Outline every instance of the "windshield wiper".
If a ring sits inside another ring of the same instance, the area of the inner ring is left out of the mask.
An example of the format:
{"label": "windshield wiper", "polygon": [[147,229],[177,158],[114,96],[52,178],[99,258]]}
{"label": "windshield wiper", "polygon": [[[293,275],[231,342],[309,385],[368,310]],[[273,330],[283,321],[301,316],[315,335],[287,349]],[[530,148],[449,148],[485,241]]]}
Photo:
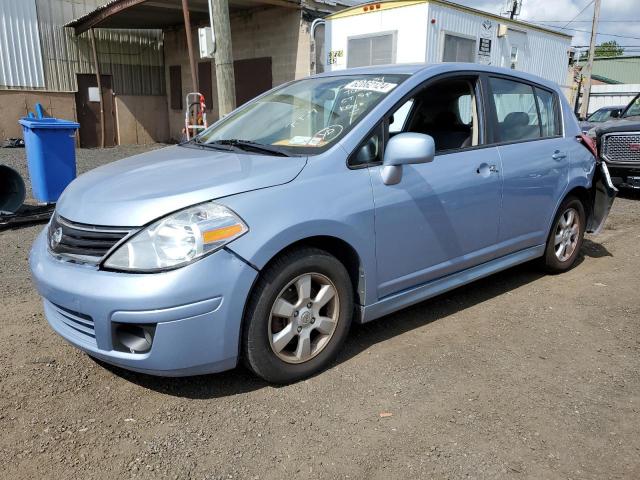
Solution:
{"label": "windshield wiper", "polygon": [[283,149],[276,146],[263,144],[247,140],[233,139],[223,139],[208,143],[214,145],[226,145],[238,148],[247,151],[253,151],[272,154],[280,156],[292,156]]}
{"label": "windshield wiper", "polygon": [[180,145],[186,145],[190,144],[199,146],[200,147],[213,149],[223,151],[232,151],[236,149],[231,145],[227,146],[223,144],[209,143],[203,142],[200,137],[195,137],[190,140]]}

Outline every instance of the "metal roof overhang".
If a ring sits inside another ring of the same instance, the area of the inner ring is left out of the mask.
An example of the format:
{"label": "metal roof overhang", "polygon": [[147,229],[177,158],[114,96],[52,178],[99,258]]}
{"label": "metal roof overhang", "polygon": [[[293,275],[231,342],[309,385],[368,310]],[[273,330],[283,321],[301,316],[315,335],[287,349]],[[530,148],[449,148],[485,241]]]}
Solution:
{"label": "metal roof overhang", "polygon": [[[108,3],[64,26],[74,28],[76,35],[80,35],[92,28],[151,29],[163,29],[183,25],[182,0],[113,0]],[[300,0],[229,0],[229,7],[231,12],[259,6],[276,6],[297,9],[301,8]],[[209,21],[208,7],[208,0],[189,0],[189,12],[193,23]]]}

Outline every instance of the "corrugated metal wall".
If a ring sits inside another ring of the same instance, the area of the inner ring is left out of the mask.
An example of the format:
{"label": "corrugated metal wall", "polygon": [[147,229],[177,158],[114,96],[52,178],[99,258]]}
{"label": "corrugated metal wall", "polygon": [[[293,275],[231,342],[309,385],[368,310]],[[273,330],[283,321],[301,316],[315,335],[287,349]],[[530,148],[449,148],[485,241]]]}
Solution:
{"label": "corrugated metal wall", "polygon": [[34,88],[43,88],[45,85],[36,12],[36,5],[35,0],[0,0],[0,85],[8,87],[17,87],[26,86]]}
{"label": "corrugated metal wall", "polygon": [[611,84],[607,85],[593,85],[591,88],[591,92],[588,111],[590,114],[600,108],[609,106],[626,105],[640,92],[640,84]]}
{"label": "corrugated metal wall", "polygon": [[[425,62],[442,62],[443,41],[445,33],[456,34],[473,38],[478,42],[483,38],[491,39],[491,51],[488,57],[480,56],[478,50],[479,44],[476,42],[477,62],[507,68],[511,66],[511,48],[517,44],[518,50],[517,70],[534,74],[557,83],[562,86],[566,84],[568,65],[568,49],[571,42],[571,38],[541,31],[525,25],[512,23],[507,20],[501,21],[452,7],[433,3],[429,3],[428,19],[436,19],[435,24],[429,24],[427,36],[427,50]],[[497,36],[500,23],[505,23],[510,27],[506,36],[500,38]]]}
{"label": "corrugated metal wall", "polygon": [[626,84],[640,83],[640,57],[623,57],[617,58],[596,58],[593,67],[593,74],[608,78],[612,80]]}
{"label": "corrugated metal wall", "polygon": [[[44,82],[37,85],[24,82],[21,86],[25,89],[36,87],[50,91],[72,92],[77,90],[76,73],[95,73],[88,33],[76,37],[71,29],[62,26],[106,3],[106,0],[26,0],[1,0],[4,9],[4,3],[34,3],[37,10],[37,26],[35,30],[39,35],[40,46],[37,50],[41,57],[40,69],[44,71]],[[112,75],[114,93],[122,95],[165,95],[163,41],[163,33],[158,30],[135,30],[95,29],[96,41],[101,73]],[[0,65],[4,68],[15,68],[15,62],[0,55]],[[15,45],[20,40],[15,37],[8,42]],[[5,82],[0,81],[0,88],[6,87]]]}

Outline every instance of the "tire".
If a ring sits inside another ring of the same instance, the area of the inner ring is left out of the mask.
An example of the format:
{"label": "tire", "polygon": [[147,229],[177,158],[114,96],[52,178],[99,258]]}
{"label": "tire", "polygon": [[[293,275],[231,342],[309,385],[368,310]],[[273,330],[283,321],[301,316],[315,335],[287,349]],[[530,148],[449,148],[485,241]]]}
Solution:
{"label": "tire", "polygon": [[586,218],[584,206],[578,198],[569,196],[562,202],[554,219],[551,230],[549,234],[543,259],[543,265],[546,271],[550,273],[560,273],[568,270],[574,266],[583,242],[586,224]]}
{"label": "tire", "polygon": [[279,256],[262,272],[250,297],[244,316],[242,340],[242,356],[245,363],[254,373],[271,383],[286,384],[311,376],[327,368],[335,358],[348,334],[354,310],[354,293],[349,275],[343,264],[330,254],[317,248],[306,247],[287,252]]}

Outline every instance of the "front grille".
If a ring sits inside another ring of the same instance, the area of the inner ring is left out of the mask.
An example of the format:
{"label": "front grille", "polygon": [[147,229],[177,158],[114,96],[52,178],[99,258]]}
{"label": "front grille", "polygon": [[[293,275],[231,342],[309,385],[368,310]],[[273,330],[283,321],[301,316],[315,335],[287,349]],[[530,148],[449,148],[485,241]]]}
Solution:
{"label": "front grille", "polygon": [[602,156],[607,162],[616,163],[640,163],[640,132],[623,133],[622,132],[602,135],[601,152]]}
{"label": "front grille", "polygon": [[67,259],[84,263],[98,264],[102,259],[114,246],[131,233],[132,229],[121,227],[112,227],[96,226],[71,222],[55,214],[49,226],[48,237],[49,248],[52,253]]}
{"label": "front grille", "polygon": [[77,312],[63,307],[56,304],[50,303],[57,313],[59,320],[71,330],[71,333],[87,342],[95,343],[95,330],[93,318],[88,315]]}

